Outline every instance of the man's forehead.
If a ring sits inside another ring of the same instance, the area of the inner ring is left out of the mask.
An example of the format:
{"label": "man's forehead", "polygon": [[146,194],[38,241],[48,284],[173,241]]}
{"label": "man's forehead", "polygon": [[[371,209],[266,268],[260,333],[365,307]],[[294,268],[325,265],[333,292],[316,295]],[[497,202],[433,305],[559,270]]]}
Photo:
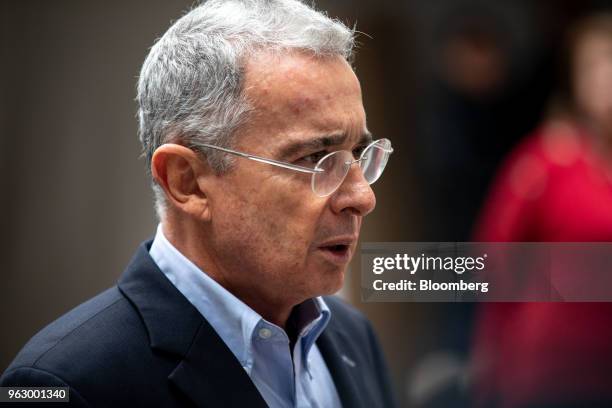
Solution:
{"label": "man's forehead", "polygon": [[245,71],[245,94],[253,108],[248,127],[251,134],[244,142],[257,143],[265,142],[268,152],[278,154],[282,151],[284,157],[305,149],[335,145],[341,145],[348,142],[356,143],[369,134],[366,127],[360,87],[356,77],[347,62],[339,56],[317,57],[300,52],[282,53],[260,53],[250,59]]}
{"label": "man's forehead", "polygon": [[299,112],[315,103],[319,103],[322,96],[331,100],[343,95],[333,94],[340,89],[345,93],[361,93],[360,85],[350,66],[341,56],[315,56],[298,50],[290,52],[259,52],[250,57],[245,64],[245,92],[254,104],[265,103],[281,103],[291,110]]}

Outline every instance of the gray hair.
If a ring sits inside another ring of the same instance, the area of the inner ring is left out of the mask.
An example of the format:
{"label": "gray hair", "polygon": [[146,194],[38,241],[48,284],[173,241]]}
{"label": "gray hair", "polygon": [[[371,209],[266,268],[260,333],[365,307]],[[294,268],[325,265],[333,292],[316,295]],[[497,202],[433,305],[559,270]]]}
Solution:
{"label": "gray hair", "polygon": [[[228,170],[232,159],[219,151],[203,148],[200,144],[211,144],[226,147],[231,147],[233,134],[246,120],[252,108],[243,94],[245,60],[254,53],[262,49],[274,51],[302,50],[317,55],[340,55],[348,61],[352,58],[355,31],[317,11],[298,0],[208,0],[190,11],[172,25],[168,30],[152,47],[143,65],[138,82],[138,103],[139,135],[149,173],[154,151],[164,143],[175,142],[204,153],[212,169],[219,174]],[[157,214],[161,220],[167,206],[166,198],[160,186],[153,182]]]}

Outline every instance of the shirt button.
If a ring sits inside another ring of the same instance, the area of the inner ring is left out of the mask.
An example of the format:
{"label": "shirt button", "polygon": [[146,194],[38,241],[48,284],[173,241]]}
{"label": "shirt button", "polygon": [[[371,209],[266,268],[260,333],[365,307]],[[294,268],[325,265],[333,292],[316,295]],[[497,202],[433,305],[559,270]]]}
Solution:
{"label": "shirt button", "polygon": [[258,333],[260,338],[265,339],[267,339],[271,337],[272,336],[272,332],[270,329],[266,328],[261,328]]}

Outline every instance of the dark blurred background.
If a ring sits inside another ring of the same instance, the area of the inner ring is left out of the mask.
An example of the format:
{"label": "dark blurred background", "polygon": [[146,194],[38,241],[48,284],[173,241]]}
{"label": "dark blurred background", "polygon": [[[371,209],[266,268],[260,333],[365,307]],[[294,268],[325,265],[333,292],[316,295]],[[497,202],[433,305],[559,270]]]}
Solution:
{"label": "dark blurred background", "polygon": [[[33,1],[1,0],[0,199],[0,372],[4,370],[21,346],[44,325],[115,282],[139,243],[154,234],[156,221],[136,131],[135,83],[141,65],[151,45],[193,2],[156,0],[91,2],[59,0]],[[384,177],[375,185],[379,207],[365,222],[361,241],[470,241],[474,224],[496,171],[504,156],[543,119],[554,93],[562,84],[565,29],[581,16],[607,6],[606,2],[509,0],[481,1],[453,0],[410,1],[319,0],[318,7],[349,24],[356,23],[361,33],[355,66],[362,85],[369,128],[378,136],[391,138],[395,150]],[[402,406],[468,406],[469,399],[466,371],[474,316],[473,304],[362,304],[359,289],[359,266],[357,258],[344,294],[370,316],[381,338]]]}

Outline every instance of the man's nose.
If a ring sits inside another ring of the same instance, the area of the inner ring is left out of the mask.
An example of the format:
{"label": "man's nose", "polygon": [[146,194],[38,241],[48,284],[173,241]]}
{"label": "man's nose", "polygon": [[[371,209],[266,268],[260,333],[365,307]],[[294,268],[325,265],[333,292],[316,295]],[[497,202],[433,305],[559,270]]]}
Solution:
{"label": "man's nose", "polygon": [[354,163],[351,167],[346,177],[336,192],[332,193],[331,202],[332,210],[337,213],[348,211],[360,216],[365,216],[371,212],[376,206],[376,197],[370,185],[366,180],[358,163]]}

